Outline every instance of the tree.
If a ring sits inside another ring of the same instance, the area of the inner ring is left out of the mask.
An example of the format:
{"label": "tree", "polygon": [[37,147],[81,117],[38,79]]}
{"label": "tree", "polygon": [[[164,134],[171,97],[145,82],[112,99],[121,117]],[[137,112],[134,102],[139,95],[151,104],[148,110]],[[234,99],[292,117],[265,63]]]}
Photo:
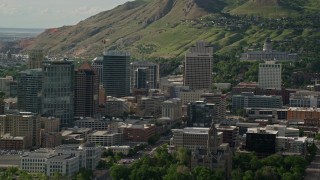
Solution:
{"label": "tree", "polygon": [[176,152],[176,157],[178,161],[181,165],[184,165],[188,167],[190,166],[191,156],[191,152],[187,149],[183,147],[179,147],[177,153]]}
{"label": "tree", "polygon": [[119,180],[123,179],[124,180],[129,179],[130,171],[130,169],[124,166],[119,165],[115,165],[110,168],[110,174],[113,180],[114,179]]}
{"label": "tree", "polygon": [[151,137],[148,139],[148,144],[150,145],[154,145],[160,138],[160,136],[159,135],[155,135]]}
{"label": "tree", "polygon": [[280,178],[275,169],[275,168],[268,166],[266,166],[258,170],[255,174],[254,180],[280,180]]}
{"label": "tree", "polygon": [[190,170],[185,166],[179,166],[175,164],[174,164],[170,166],[168,170],[166,175],[164,176],[164,180],[179,180],[183,179],[184,180],[191,180],[192,178],[191,173],[190,175]]}
{"label": "tree", "polygon": [[52,178],[54,180],[61,180],[62,178],[62,174],[56,171],[55,171]]}
{"label": "tree", "polygon": [[254,180],[254,175],[253,171],[249,170],[245,172],[243,178],[243,180]]}
{"label": "tree", "polygon": [[214,171],[211,170],[207,168],[202,166],[199,166],[195,168],[192,171],[192,178],[198,180],[212,180],[210,179],[219,180],[223,180],[225,179],[223,173],[218,172]]}
{"label": "tree", "polygon": [[110,156],[114,156],[114,154],[111,149],[107,149],[109,150],[104,151],[102,155],[103,158]]}

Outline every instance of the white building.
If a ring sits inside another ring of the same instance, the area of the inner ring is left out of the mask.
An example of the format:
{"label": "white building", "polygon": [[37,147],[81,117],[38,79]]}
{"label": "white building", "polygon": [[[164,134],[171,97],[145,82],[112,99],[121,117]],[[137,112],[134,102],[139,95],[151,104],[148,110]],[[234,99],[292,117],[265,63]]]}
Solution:
{"label": "white building", "polygon": [[259,70],[258,83],[260,88],[265,89],[281,89],[282,80],[281,77],[281,68],[282,68],[281,64],[276,64],[275,61],[267,61],[263,64],[259,64]]}
{"label": "white building", "polygon": [[288,137],[278,136],[280,137],[276,137],[276,152],[292,153],[301,155],[305,155],[307,152],[307,137]]}
{"label": "white building", "polygon": [[47,149],[40,149],[23,155],[22,154],[21,159],[20,168],[25,171],[29,173],[41,173],[46,172],[47,161],[49,158],[54,156],[54,151]]}
{"label": "white building", "polygon": [[320,108],[320,92],[308,91],[298,91],[295,93],[290,94],[290,100],[289,98],[290,103],[290,107],[313,107]]}
{"label": "white building", "polygon": [[284,125],[275,124],[273,125],[267,125],[266,128],[268,130],[273,130],[278,131],[278,136],[291,137],[299,137],[299,129],[288,127],[287,127]]}
{"label": "white building", "polygon": [[59,155],[53,156],[47,159],[46,174],[48,177],[53,176],[56,172],[60,173],[64,176],[68,176],[69,177],[78,172],[79,170],[79,156],[77,156],[73,154],[68,154],[70,155]]}
{"label": "white building", "polygon": [[58,172],[63,175],[70,176],[79,171],[80,168],[84,168],[94,170],[98,164],[100,160],[102,152],[102,147],[95,146],[95,144],[90,143],[86,143],[79,146],[75,144],[67,145],[62,145],[57,147],[53,149],[39,149],[33,152],[27,153],[21,156],[20,166],[22,170],[24,170],[30,173],[45,173],[49,176],[53,176],[54,172]]}
{"label": "white building", "polygon": [[178,98],[174,98],[163,102],[162,105],[162,117],[168,117],[172,120],[176,120],[182,117],[182,103],[180,99]]}

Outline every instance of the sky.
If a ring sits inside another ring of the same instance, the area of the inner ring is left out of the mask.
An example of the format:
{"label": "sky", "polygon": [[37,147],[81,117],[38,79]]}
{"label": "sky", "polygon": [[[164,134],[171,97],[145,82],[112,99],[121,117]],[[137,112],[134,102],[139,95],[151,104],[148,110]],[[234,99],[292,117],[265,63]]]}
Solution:
{"label": "sky", "polygon": [[0,0],[0,27],[19,28],[47,28],[58,27],[66,25],[72,25],[76,23],[100,12],[108,10],[113,8],[130,0]]}

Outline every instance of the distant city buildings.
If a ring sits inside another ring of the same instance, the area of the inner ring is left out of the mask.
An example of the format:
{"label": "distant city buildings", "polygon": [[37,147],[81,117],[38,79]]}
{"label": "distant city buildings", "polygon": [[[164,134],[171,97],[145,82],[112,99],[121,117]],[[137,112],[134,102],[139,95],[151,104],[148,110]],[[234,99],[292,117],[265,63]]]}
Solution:
{"label": "distant city buildings", "polygon": [[73,61],[65,60],[59,61],[48,61],[44,62],[43,67],[42,102],[42,114],[45,116],[53,116],[59,118],[61,121],[61,126],[71,126],[73,122],[74,114],[74,66]]}
{"label": "distant city buildings", "polygon": [[263,50],[261,51],[249,51],[245,53],[242,54],[240,59],[243,61],[262,61],[260,60],[266,61],[270,60],[285,61],[295,61],[299,59],[299,57],[297,53],[280,52],[272,50],[272,43],[270,38],[267,38],[263,46]]}
{"label": "distant city buildings", "polygon": [[103,83],[106,93],[107,96],[121,97],[128,96],[130,93],[130,57],[129,53],[125,52],[121,52],[113,50],[114,51],[106,51],[104,52],[103,61]]}
{"label": "distant city buildings", "polygon": [[29,55],[28,64],[28,69],[31,69],[42,68],[42,64],[44,60],[44,54],[43,50],[39,49],[31,49],[33,50],[29,50],[28,55]]}
{"label": "distant city buildings", "polygon": [[276,89],[280,90],[281,89],[282,81],[281,70],[282,72],[281,64],[276,64],[275,61],[267,61],[263,64],[259,64],[259,76],[258,74],[259,81],[258,79],[259,88],[266,89]]}
{"label": "distant city buildings", "polygon": [[184,86],[188,86],[193,90],[197,90],[202,89],[211,90],[212,88],[212,82],[213,76],[212,78],[213,58],[213,48],[208,45],[207,42],[201,41],[197,42],[195,46],[191,47],[185,56],[184,67]]}

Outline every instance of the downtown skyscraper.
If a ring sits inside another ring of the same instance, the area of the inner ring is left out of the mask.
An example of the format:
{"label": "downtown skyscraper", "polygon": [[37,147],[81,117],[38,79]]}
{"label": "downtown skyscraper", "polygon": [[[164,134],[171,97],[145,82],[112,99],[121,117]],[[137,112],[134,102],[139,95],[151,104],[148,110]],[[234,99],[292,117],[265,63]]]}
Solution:
{"label": "downtown skyscraper", "polygon": [[190,87],[190,89],[194,90],[198,90],[202,89],[211,90],[212,84],[212,80],[213,52],[213,48],[209,46],[208,46],[207,42],[202,41],[198,41],[195,46],[191,47],[185,56],[184,67],[184,85]]}
{"label": "downtown skyscraper", "polygon": [[98,103],[99,97],[98,99],[99,91],[99,79],[98,75],[94,69],[86,62],[85,63],[81,65],[78,69],[75,70],[75,97],[74,99],[75,105],[74,113],[75,111],[75,116],[80,117],[94,117],[98,111]]}
{"label": "downtown skyscraper", "polygon": [[107,96],[120,97],[128,96],[130,93],[130,57],[129,53],[112,50],[111,51],[109,50],[104,52],[103,61],[103,85],[105,89],[106,93]]}
{"label": "downtown skyscraper", "polygon": [[18,109],[24,111],[40,114],[41,114],[41,100],[42,80],[42,71],[41,67],[36,69],[30,69],[19,73],[18,82],[18,88],[17,92],[18,96],[17,95],[18,103]]}
{"label": "downtown skyscraper", "polygon": [[43,87],[42,94],[42,115],[47,116],[52,116],[60,119],[61,123],[61,126],[65,127],[68,126],[72,126],[74,114],[74,66],[73,62],[65,59],[60,61],[47,61],[43,63],[43,78],[42,89]]}

